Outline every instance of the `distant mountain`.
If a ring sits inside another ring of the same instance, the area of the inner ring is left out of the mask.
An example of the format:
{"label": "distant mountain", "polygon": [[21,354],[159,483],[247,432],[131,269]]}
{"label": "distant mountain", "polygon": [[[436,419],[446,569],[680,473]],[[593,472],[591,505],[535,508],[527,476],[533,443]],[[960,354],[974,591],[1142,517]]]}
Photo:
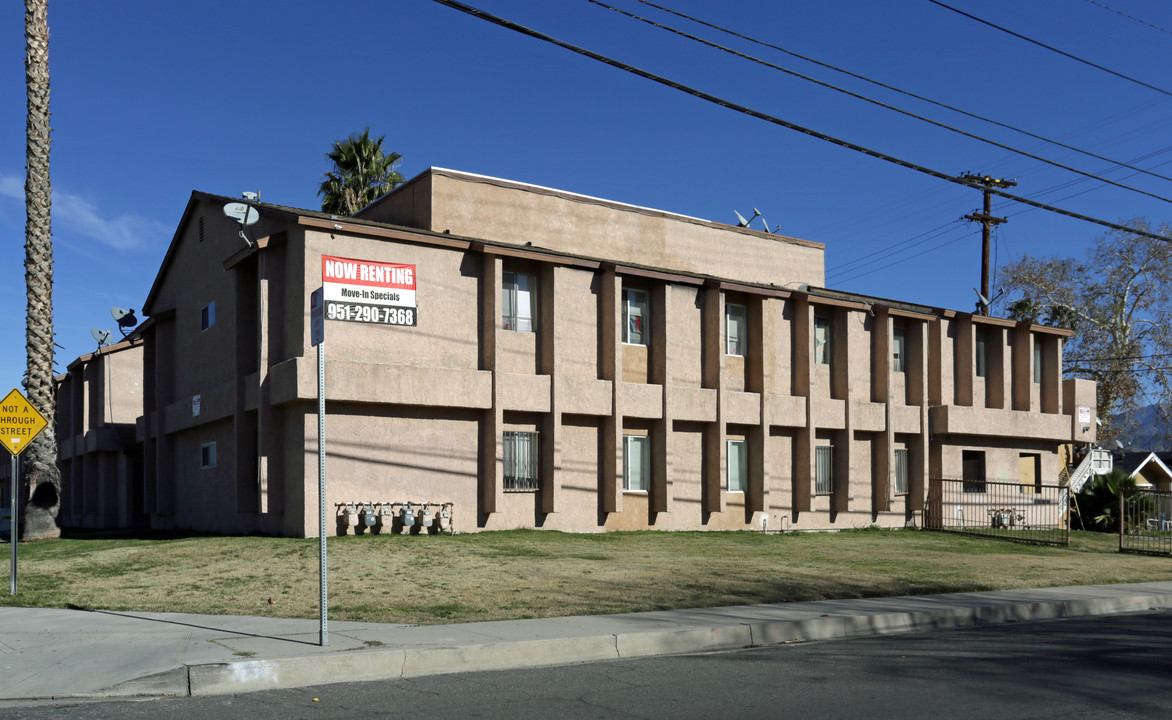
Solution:
{"label": "distant mountain", "polygon": [[[1120,436],[1120,440],[1130,450],[1143,450],[1157,452],[1165,452],[1172,451],[1172,426],[1164,418],[1158,405],[1154,404],[1138,408],[1132,416],[1136,424],[1134,431]],[[1116,416],[1116,421],[1125,421],[1126,417]]]}

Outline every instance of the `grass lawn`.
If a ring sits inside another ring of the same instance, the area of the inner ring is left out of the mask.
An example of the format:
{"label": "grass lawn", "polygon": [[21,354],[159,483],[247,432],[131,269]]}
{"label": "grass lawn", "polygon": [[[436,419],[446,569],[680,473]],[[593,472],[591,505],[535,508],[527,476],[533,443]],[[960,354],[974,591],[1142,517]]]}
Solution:
{"label": "grass lawn", "polygon": [[[1073,531],[1069,548],[1036,546],[917,530],[873,530],[777,535],[743,532],[657,532],[574,534],[531,530],[444,536],[349,536],[328,539],[330,618],[337,620],[432,624],[808,600],[1092,584],[1172,580],[1172,558],[1117,553],[1118,536]],[[317,618],[318,580],[317,539],[146,535],[129,537],[94,536],[19,545],[19,594],[0,594],[0,605]],[[0,558],[10,550],[0,545]]]}

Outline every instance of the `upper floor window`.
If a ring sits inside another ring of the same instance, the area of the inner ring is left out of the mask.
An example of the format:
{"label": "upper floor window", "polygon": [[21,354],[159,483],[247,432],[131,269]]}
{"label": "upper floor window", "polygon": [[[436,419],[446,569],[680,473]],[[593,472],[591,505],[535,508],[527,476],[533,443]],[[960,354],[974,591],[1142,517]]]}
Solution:
{"label": "upper floor window", "polygon": [[742,356],[746,354],[746,342],[745,333],[747,322],[747,309],[745,305],[733,303],[727,303],[725,307],[726,331],[726,355]]}
{"label": "upper floor window", "polygon": [[892,371],[898,373],[906,373],[906,331],[904,327],[900,326],[893,327],[892,344]]}
{"label": "upper floor window", "polygon": [[640,290],[626,289],[623,291],[622,318],[622,342],[626,344],[641,345],[648,345],[647,323],[648,319],[648,292]]}
{"label": "upper floor window", "polygon": [[505,330],[530,333],[534,331],[536,314],[537,290],[537,277],[529,274],[507,271],[502,273],[502,323]]}
{"label": "upper floor window", "polygon": [[732,492],[745,492],[747,483],[747,448],[745,439],[728,439],[727,444],[727,491]]}
{"label": "upper floor window", "polygon": [[201,332],[207,330],[215,324],[215,302],[211,301],[201,309]]}
{"label": "upper floor window", "polygon": [[1033,340],[1033,382],[1041,385],[1043,373],[1042,360],[1043,356],[1042,347],[1040,342],[1040,338],[1036,337]]}
{"label": "upper floor window", "polygon": [[217,444],[215,442],[201,444],[200,455],[201,469],[212,469],[217,467]]}
{"label": "upper floor window", "polygon": [[814,363],[820,365],[831,365],[831,320],[829,316],[821,315],[816,315],[814,319]]}
{"label": "upper floor window", "polygon": [[977,327],[975,335],[975,341],[974,345],[975,351],[974,365],[976,377],[984,378],[987,374],[986,336],[983,328]]}

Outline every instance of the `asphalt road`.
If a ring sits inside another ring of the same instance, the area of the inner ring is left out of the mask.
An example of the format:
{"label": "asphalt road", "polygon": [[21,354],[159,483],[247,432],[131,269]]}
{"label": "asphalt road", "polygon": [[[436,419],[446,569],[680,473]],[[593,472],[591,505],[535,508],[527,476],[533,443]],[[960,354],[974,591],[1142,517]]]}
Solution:
{"label": "asphalt road", "polygon": [[708,718],[886,718],[948,720],[955,718],[1039,719],[1156,718],[1172,716],[1172,612],[1153,612],[781,646],[732,652],[511,671],[473,673],[374,683],[341,684],[234,696],[0,707],[0,718],[218,718],[292,719],[297,718]]}

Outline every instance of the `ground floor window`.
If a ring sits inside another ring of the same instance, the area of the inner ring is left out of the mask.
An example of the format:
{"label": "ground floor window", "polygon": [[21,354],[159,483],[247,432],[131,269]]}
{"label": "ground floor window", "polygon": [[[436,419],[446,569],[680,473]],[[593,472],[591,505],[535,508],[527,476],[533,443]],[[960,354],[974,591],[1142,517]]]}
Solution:
{"label": "ground floor window", "polygon": [[747,448],[745,439],[728,439],[727,444],[727,491],[732,492],[742,492],[746,491],[747,467]]}
{"label": "ground floor window", "polygon": [[833,445],[817,445],[815,449],[815,494],[828,494],[832,492],[833,470]]}
{"label": "ground floor window", "polygon": [[908,450],[905,448],[897,448],[894,452],[894,486],[893,490],[895,494],[908,494]]}
{"label": "ground floor window", "polygon": [[538,489],[540,472],[539,457],[539,434],[535,432],[505,431],[503,435],[504,455],[504,490],[509,491],[533,491]]}
{"label": "ground floor window", "polygon": [[649,470],[650,466],[649,447],[649,438],[645,436],[624,435],[623,452],[623,491],[647,491],[649,487]]}
{"label": "ground floor window", "polygon": [[985,462],[985,452],[966,450],[962,452],[963,492],[982,493],[986,491]]}

